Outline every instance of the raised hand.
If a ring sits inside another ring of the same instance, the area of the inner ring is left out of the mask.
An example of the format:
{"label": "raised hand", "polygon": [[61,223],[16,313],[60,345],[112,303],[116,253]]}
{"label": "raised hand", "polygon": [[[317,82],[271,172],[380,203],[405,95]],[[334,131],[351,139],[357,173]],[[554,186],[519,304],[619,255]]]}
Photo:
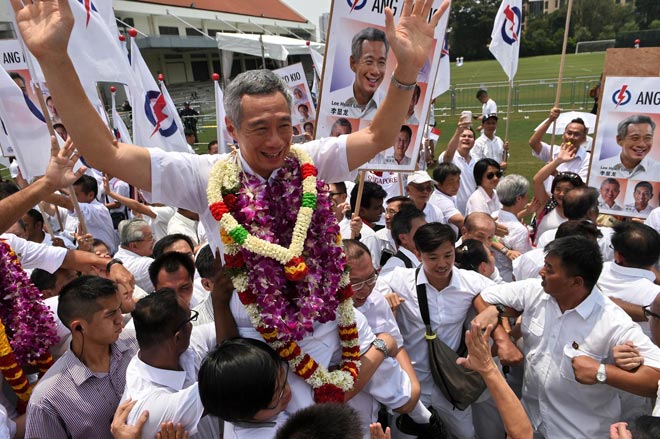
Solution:
{"label": "raised hand", "polygon": [[10,0],[16,19],[19,30],[28,48],[37,59],[49,55],[56,57],[60,57],[62,53],[66,53],[70,36],[74,21],[68,0],[49,0],[25,1],[25,6],[21,0]]}
{"label": "raised hand", "polygon": [[[449,0],[445,0],[435,13],[431,17],[430,21],[427,21],[433,4],[433,0],[419,0],[415,2],[411,0],[405,0],[399,20],[395,28],[393,13],[390,8],[385,8],[386,20],[386,33],[387,39],[397,60],[398,66],[409,66],[414,69],[415,75],[422,68],[432,49],[435,29],[440,19],[449,7]],[[396,78],[404,82],[410,78]]]}
{"label": "raised hand", "polygon": [[74,173],[73,168],[80,157],[76,150],[70,137],[60,150],[56,137],[51,135],[51,157],[44,177],[44,181],[51,189],[56,190],[70,186],[84,174],[87,168],[83,166]]}

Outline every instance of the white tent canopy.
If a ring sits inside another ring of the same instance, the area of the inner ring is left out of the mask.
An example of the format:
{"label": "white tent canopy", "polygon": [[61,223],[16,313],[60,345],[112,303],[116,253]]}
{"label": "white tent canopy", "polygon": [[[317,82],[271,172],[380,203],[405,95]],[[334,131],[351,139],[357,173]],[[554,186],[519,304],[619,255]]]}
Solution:
{"label": "white tent canopy", "polygon": [[[238,52],[258,57],[262,57],[262,43],[263,45],[263,55],[268,58],[280,61],[286,61],[287,57],[291,55],[309,55],[309,51],[307,48],[307,42],[303,40],[276,35],[239,34],[217,33],[216,38],[218,44],[218,48],[223,51]],[[322,52],[325,46],[321,43],[311,42],[311,46],[317,50]]]}

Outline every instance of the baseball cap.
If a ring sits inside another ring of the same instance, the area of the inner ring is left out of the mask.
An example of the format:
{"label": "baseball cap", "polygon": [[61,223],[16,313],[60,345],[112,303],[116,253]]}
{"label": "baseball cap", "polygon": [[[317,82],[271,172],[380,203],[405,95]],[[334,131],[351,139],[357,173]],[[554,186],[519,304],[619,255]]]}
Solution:
{"label": "baseball cap", "polygon": [[408,175],[406,185],[408,185],[412,183],[417,184],[423,184],[429,182],[437,183],[429,175],[426,171],[416,171]]}
{"label": "baseball cap", "polygon": [[494,119],[497,121],[498,121],[498,117],[496,113],[491,113],[482,117],[482,123],[486,122],[489,119]]}

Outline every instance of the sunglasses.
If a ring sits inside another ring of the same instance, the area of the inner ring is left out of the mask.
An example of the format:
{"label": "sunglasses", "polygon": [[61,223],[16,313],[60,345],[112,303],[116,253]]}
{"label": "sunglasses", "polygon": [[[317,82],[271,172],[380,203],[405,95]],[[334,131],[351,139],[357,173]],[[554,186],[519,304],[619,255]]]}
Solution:
{"label": "sunglasses", "polygon": [[647,319],[651,317],[654,317],[660,319],[660,315],[657,314],[652,312],[650,309],[651,305],[648,305],[643,307],[643,311],[644,315]]}
{"label": "sunglasses", "polygon": [[199,316],[199,312],[195,310],[191,310],[191,316],[180,324],[177,327],[174,332],[175,334],[183,327],[188,323],[191,322],[195,322]]}
{"label": "sunglasses", "polygon": [[499,170],[501,171],[494,172],[490,172],[486,174],[486,178],[489,180],[491,180],[496,176],[498,177],[496,178],[501,178],[503,175],[503,171]]}

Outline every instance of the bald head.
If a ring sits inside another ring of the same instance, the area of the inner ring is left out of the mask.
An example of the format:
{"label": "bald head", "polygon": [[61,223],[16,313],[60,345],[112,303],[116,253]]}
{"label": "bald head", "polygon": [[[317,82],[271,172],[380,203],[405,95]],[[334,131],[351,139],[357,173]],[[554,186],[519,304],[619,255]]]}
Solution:
{"label": "bald head", "polygon": [[463,240],[471,239],[475,239],[483,242],[486,247],[489,248],[496,231],[496,226],[495,222],[491,216],[482,212],[473,212],[466,217],[461,231]]}

